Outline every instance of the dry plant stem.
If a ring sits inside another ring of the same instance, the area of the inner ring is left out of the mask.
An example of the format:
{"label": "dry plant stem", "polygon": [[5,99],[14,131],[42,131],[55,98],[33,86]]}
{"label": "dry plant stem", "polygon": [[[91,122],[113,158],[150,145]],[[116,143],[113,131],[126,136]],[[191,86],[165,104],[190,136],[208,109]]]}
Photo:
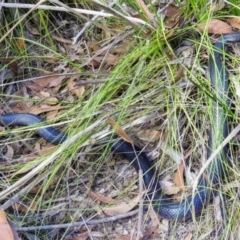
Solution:
{"label": "dry plant stem", "polygon": [[154,14],[151,13],[146,5],[143,1],[144,0],[136,0],[137,5],[141,8],[139,9],[143,9],[142,10],[148,18],[150,22],[151,20],[151,23],[154,19]]}
{"label": "dry plant stem", "polygon": [[25,175],[15,183],[4,190],[0,193],[0,200],[4,199],[13,192],[19,189],[21,186],[34,177],[43,169],[47,166],[52,163],[56,160],[58,155],[66,149],[70,147],[72,145],[77,142],[77,140],[81,138],[83,135],[97,127],[100,126],[104,119],[100,119],[85,129],[86,130],[81,131],[72,137],[67,139],[64,143],[62,143],[59,147],[54,153],[41,163],[28,173]]}
{"label": "dry plant stem", "polygon": [[[194,181],[193,184],[192,194],[192,198],[193,200],[198,184],[198,183],[200,179],[204,173],[207,168],[208,168],[210,164],[215,158],[229,142],[230,141],[235,137],[240,130],[240,123],[227,137],[219,146],[212,154],[201,169],[198,175]],[[193,221],[197,222],[196,221],[195,214],[194,214],[193,215]],[[193,204],[193,214],[195,212],[194,205]]]}
{"label": "dry plant stem", "polygon": [[[36,9],[49,10],[58,11],[69,12],[69,10],[68,9],[72,10],[77,13],[79,14],[80,13],[90,15],[96,15],[106,17],[113,17],[114,15],[112,14],[99,11],[94,11],[90,10],[73,8],[69,8],[67,9],[64,7],[60,7],[44,5],[40,5],[40,3],[36,4],[37,5],[33,4],[7,3],[0,3],[0,7],[15,8],[27,8],[32,10],[32,8]],[[123,16],[126,17],[124,18],[132,22],[137,23],[148,26],[148,27],[153,28],[151,25],[144,21],[140,19],[132,17],[127,16]]]}
{"label": "dry plant stem", "polygon": [[[141,239],[142,235],[142,231],[143,215],[143,199],[142,197],[139,203],[139,207],[138,222],[137,236],[136,239]],[[141,168],[139,171],[139,190],[140,194],[144,191],[143,188],[144,183],[143,182],[143,172]]]}
{"label": "dry plant stem", "polygon": [[[79,39],[83,34],[91,25],[91,23],[98,19],[100,16],[98,15],[96,15],[91,19],[92,20],[85,23],[83,28],[81,30],[77,35],[77,36],[73,38],[73,40],[72,44],[75,45]],[[113,3],[110,3],[109,7],[110,7],[114,6],[115,2],[111,2]],[[104,10],[100,11],[103,12],[104,12]]]}
{"label": "dry plant stem", "polygon": [[161,9],[158,11],[158,15],[159,15],[165,11],[174,1],[173,0],[169,1],[166,5],[167,6],[165,6]]}
{"label": "dry plant stem", "polygon": [[[39,8],[37,7],[46,1],[47,0],[40,0],[36,5],[32,5],[34,6],[24,15],[23,15],[21,19],[19,19],[19,21],[15,24],[14,25],[9,31],[4,34],[0,40],[0,43],[15,29],[28,15],[36,9]],[[16,4],[13,4],[15,5],[15,9],[16,7],[17,9]],[[0,6],[2,6],[1,4],[0,2]]]}
{"label": "dry plant stem", "polygon": [[[30,78],[17,81],[13,82],[16,83],[21,83],[25,82],[38,80],[41,79],[54,77],[63,76],[63,75],[67,77],[70,76],[99,76],[97,75],[104,76],[108,76],[108,74],[100,73],[89,73],[91,74],[85,73],[79,73],[75,72],[77,73],[68,73],[54,74],[43,76]],[[99,80],[98,79],[99,83],[103,83],[109,81],[108,79],[101,79],[103,80]],[[12,85],[12,82],[8,83],[2,84],[0,86],[5,86]],[[116,80],[121,80],[122,78],[120,77],[118,78],[114,79]],[[89,81],[91,85],[91,83],[95,83],[97,80],[95,81]],[[112,79],[111,81],[113,81]]]}
{"label": "dry plant stem", "polygon": [[125,16],[119,12],[116,11],[108,6],[101,3],[100,1],[96,0],[92,0],[92,2],[100,8],[123,20],[125,21],[136,30],[140,30],[141,28],[138,24],[130,20]]}
{"label": "dry plant stem", "polygon": [[26,231],[45,230],[50,230],[55,229],[66,228],[79,227],[85,225],[98,225],[104,223],[115,221],[121,219],[122,219],[133,216],[137,214],[138,214],[139,210],[138,209],[124,214],[120,214],[112,217],[109,217],[97,220],[90,220],[72,223],[65,224],[51,225],[42,226],[24,227],[15,227],[13,228],[17,231]]}

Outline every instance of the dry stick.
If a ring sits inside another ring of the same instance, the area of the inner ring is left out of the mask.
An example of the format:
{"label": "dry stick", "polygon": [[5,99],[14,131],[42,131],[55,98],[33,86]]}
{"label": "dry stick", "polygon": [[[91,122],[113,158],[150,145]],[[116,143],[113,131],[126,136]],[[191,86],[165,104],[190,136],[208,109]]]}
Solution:
{"label": "dry stick", "polygon": [[[21,19],[18,20],[16,24],[14,24],[12,28],[9,28],[11,29],[7,31],[0,40],[0,43],[16,28],[28,15],[36,9],[37,9],[39,5],[46,1],[47,0],[41,0],[35,5],[33,5],[31,9],[24,15],[23,16]],[[16,5],[17,4],[14,4],[14,8],[17,8]],[[0,7],[3,6],[0,2]]]}
{"label": "dry stick", "polygon": [[15,227],[13,228],[17,231],[28,231],[45,230],[49,230],[62,228],[66,228],[79,227],[85,225],[96,225],[100,224],[114,221],[125,218],[130,217],[136,215],[139,211],[138,209],[124,214],[120,214],[112,217],[108,217],[103,219],[95,220],[90,220],[72,223],[63,224],[51,225],[40,226],[26,227]]}
{"label": "dry stick", "polygon": [[113,9],[108,6],[101,3],[100,1],[96,0],[92,0],[92,2],[100,8],[123,20],[125,21],[136,30],[140,30],[141,28],[138,24],[130,20],[125,16],[119,12]]}
{"label": "dry stick", "polygon": [[[228,142],[232,140],[240,130],[240,123],[227,137],[219,146],[212,154],[201,169],[198,175],[194,181],[193,184],[192,195],[192,199],[193,199],[200,179],[203,175],[205,171],[211,163],[215,158],[222,150],[228,143]],[[193,215],[193,219],[196,223],[195,215],[194,213]],[[195,210],[193,204],[193,214]]]}
{"label": "dry stick", "polygon": [[[85,23],[83,28],[81,30],[73,39],[73,40],[72,44],[74,45],[76,44],[78,40],[83,34],[91,25],[91,23],[98,19],[100,16],[98,15],[96,15],[91,19],[92,20]],[[113,2],[108,6],[112,7],[115,3],[116,2]],[[104,12],[104,10],[101,10],[101,12]]]}
{"label": "dry stick", "polygon": [[[35,4],[24,4],[16,3],[18,4],[10,3],[0,3],[0,7],[15,8],[19,8],[32,9],[30,8],[46,10],[61,11],[66,12],[73,11],[79,13],[90,15],[96,15],[104,17],[113,17],[114,15],[110,13],[107,13],[99,11],[88,10],[84,9],[70,8],[66,9],[65,7],[61,7],[45,5],[38,5],[41,3]],[[143,20],[134,17],[124,16],[124,18],[135,23],[137,23],[148,26],[148,27],[153,28],[152,26]]]}
{"label": "dry stick", "polygon": [[[143,215],[143,198],[141,198],[139,203],[139,207],[138,222],[137,235],[136,239],[141,239],[142,235],[142,231]],[[139,190],[140,194],[144,191],[143,188],[144,183],[143,182],[143,173],[142,169],[139,169]]]}

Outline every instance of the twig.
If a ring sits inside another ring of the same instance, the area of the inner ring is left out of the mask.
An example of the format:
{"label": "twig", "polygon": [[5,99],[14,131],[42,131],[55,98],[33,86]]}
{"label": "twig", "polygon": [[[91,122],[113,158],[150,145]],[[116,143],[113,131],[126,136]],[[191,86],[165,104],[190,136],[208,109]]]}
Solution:
{"label": "twig", "polygon": [[[16,3],[18,4],[12,3],[0,3],[0,7],[15,8],[25,8],[29,9],[33,8],[36,9],[49,10],[58,11],[69,12],[69,10],[63,7],[52,6],[46,5],[38,5],[39,3],[35,5],[36,4],[24,4]],[[84,9],[70,8],[74,11],[75,11],[79,13],[90,15],[96,15],[106,17],[111,17],[115,16],[113,14],[99,11],[88,10]],[[126,19],[135,23],[138,23],[153,28],[151,25],[144,21],[144,20],[132,17],[126,16],[125,17]]]}
{"label": "twig", "polygon": [[24,227],[15,227],[13,228],[17,231],[27,231],[46,230],[50,230],[54,229],[67,228],[78,227],[84,225],[96,225],[100,224],[114,221],[125,218],[130,217],[136,215],[139,211],[138,209],[124,214],[120,214],[115,216],[105,218],[97,220],[90,220],[72,223],[63,224],[51,225],[42,226]]}
{"label": "twig", "polygon": [[[143,214],[143,198],[141,198],[139,202],[139,207],[138,222],[137,235],[136,239],[141,239],[142,235],[142,230]],[[139,191],[141,194],[144,190],[143,189],[144,182],[143,181],[143,173],[142,169],[139,169]]]}
{"label": "twig", "polygon": [[[128,22],[128,24],[134,28],[134,29],[139,30],[142,28],[135,22],[131,20],[127,17],[119,12],[113,9],[108,6],[101,3],[100,1],[96,0],[92,0],[93,3],[100,8],[113,15],[127,22]],[[149,24],[148,25],[149,27]]]}
{"label": "twig", "polygon": [[[101,16],[98,15],[96,15],[91,19],[92,20],[85,23],[83,28],[81,30],[73,39],[73,40],[72,44],[74,45],[76,44],[78,40],[86,30],[87,29],[92,25],[90,24]],[[108,6],[112,7],[115,3],[116,2],[113,2]],[[101,12],[104,12],[104,10],[101,10]]]}

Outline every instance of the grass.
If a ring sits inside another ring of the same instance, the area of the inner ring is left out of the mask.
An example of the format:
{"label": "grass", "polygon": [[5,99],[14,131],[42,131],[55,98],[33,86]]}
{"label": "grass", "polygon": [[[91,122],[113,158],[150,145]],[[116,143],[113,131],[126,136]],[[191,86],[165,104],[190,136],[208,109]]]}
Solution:
{"label": "grass", "polygon": [[[184,10],[185,19],[194,19],[194,24],[178,28],[171,37],[165,27],[165,22],[161,18],[155,30],[147,35],[141,27],[125,38],[116,47],[127,44],[127,52],[123,52],[118,65],[114,67],[103,64],[99,70],[90,65],[83,67],[85,60],[72,61],[68,54],[72,47],[68,44],[60,43],[53,39],[54,34],[64,38],[68,37],[65,31],[78,26],[69,39],[82,27],[86,20],[73,13],[61,13],[39,10],[29,15],[19,24],[20,36],[10,34],[1,41],[1,59],[0,72],[8,67],[8,63],[4,63],[5,56],[17,60],[19,67],[27,69],[17,76],[13,76],[3,81],[13,82],[12,89],[9,94],[6,87],[2,89],[2,109],[10,109],[17,101],[26,102],[32,106],[41,105],[41,100],[31,99],[37,93],[28,89],[29,97],[23,94],[21,82],[14,85],[15,79],[22,80],[38,74],[45,70],[51,71],[55,66],[45,62],[46,53],[52,53],[57,66],[65,62],[72,72],[80,71],[89,75],[88,79],[96,80],[96,74],[107,73],[107,81],[102,84],[94,84],[87,87],[82,98],[76,98],[67,90],[65,82],[57,91],[48,90],[52,96],[57,96],[60,100],[60,104],[69,107],[58,113],[57,122],[64,123],[57,127],[69,134],[69,140],[50,152],[36,158],[32,161],[23,161],[21,157],[24,150],[26,156],[37,149],[36,141],[40,143],[40,148],[45,148],[44,143],[38,137],[28,142],[30,149],[20,142],[11,145],[14,151],[14,157],[20,162],[5,162],[1,167],[2,177],[0,198],[9,219],[20,226],[41,226],[65,223],[72,223],[90,218],[101,219],[106,217],[99,209],[106,205],[90,198],[88,194],[90,190],[108,196],[117,191],[118,198],[126,200],[134,197],[133,191],[137,192],[133,184],[139,178],[128,177],[125,172],[129,171],[124,160],[110,155],[107,144],[99,144],[106,136],[113,132],[108,123],[108,117],[114,118],[123,129],[132,137],[136,139],[136,134],[143,129],[164,130],[167,134],[162,152],[157,143],[153,144],[137,141],[140,146],[156,150],[159,156],[154,162],[158,170],[167,178],[171,178],[178,165],[165,152],[172,149],[185,156],[187,152],[192,152],[187,162],[197,173],[204,162],[206,150],[205,146],[209,128],[209,115],[212,110],[209,104],[214,95],[209,89],[209,82],[205,74],[208,64],[208,57],[213,48],[206,33],[195,32],[195,24],[203,20],[210,20],[212,13],[207,9],[199,14],[199,6],[188,0],[187,8],[179,2]],[[164,221],[160,221],[158,228],[162,231],[160,235],[155,233],[150,239],[181,239],[187,236],[190,232],[194,233],[193,239],[211,239],[213,230],[218,223],[213,212],[213,205],[209,204],[203,211],[197,222],[191,221],[187,223],[171,222],[171,234],[164,227]],[[100,20],[87,31],[83,38],[81,46],[87,56],[96,54],[88,45],[88,41],[94,41],[99,45],[106,43],[104,29],[108,31],[112,37],[124,36],[128,29],[125,21],[112,17],[104,22]],[[93,226],[91,239],[97,239],[94,234],[102,235],[99,239],[111,239],[122,234],[119,225],[130,234],[137,226],[137,217]],[[223,231],[222,238],[237,239],[239,215],[238,206],[239,202],[234,187],[226,192],[228,196],[226,203],[229,215],[228,222]],[[19,49],[15,44],[22,35],[27,22],[39,23],[40,35],[30,39],[25,38],[25,46],[30,47],[30,51]],[[8,129],[3,133],[9,142],[23,140],[33,133],[36,126]],[[191,40],[193,45],[187,48],[190,56],[174,56],[174,51],[178,49],[183,39]],[[31,233],[39,239],[57,239],[51,231],[37,231]],[[239,180],[238,166],[232,165],[228,182]],[[0,29],[2,37],[15,22],[9,20],[9,16],[5,13],[3,20],[10,25]],[[60,240],[73,234],[73,229],[65,228],[58,232]],[[232,110],[229,114],[231,120],[230,125],[232,129],[238,120],[238,113]],[[236,73],[239,63],[238,57],[229,54],[226,59],[230,59]],[[233,84],[231,81],[231,100],[238,107],[238,98]],[[8,202],[9,198],[19,195],[18,206],[14,207]],[[176,82],[176,78],[180,65],[184,70],[184,75]],[[8,142],[4,138],[1,143],[3,153],[9,151],[6,146]],[[235,147],[231,148],[231,158],[235,159],[238,152]],[[29,233],[20,231],[22,238],[33,239]],[[135,1],[130,1],[126,4],[140,11]],[[148,214],[142,225],[142,230],[147,228],[149,220]],[[57,25],[57,17],[61,21],[67,20],[66,27]],[[235,2],[231,8],[232,13],[239,10]],[[83,8],[89,9],[89,5],[76,1]],[[53,120],[43,124],[53,125],[57,123]],[[194,176],[187,176],[187,185]],[[206,1],[201,1],[202,8],[206,7]],[[223,15],[224,11],[220,11],[215,14]],[[87,231],[82,227],[79,232]],[[233,144],[238,145],[237,141]]]}

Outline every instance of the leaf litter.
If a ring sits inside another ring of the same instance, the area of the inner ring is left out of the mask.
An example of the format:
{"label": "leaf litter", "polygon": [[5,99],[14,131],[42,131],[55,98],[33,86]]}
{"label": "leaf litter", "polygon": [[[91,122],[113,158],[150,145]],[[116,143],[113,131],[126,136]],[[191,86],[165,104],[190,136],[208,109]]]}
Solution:
{"label": "leaf litter", "polygon": [[[31,24],[26,24],[26,28],[31,39],[21,35],[14,43],[17,50],[22,53],[28,49],[31,57],[42,55],[33,61],[29,60],[25,62],[23,58],[9,64],[1,60],[1,67],[17,69],[18,75],[14,75],[3,80],[3,82],[12,82],[12,89],[2,89],[9,94],[3,95],[1,112],[23,112],[43,115],[45,119],[51,123],[56,119],[74,119],[79,111],[86,106],[93,93],[102,87],[96,88],[94,84],[79,87],[77,83],[89,81],[80,75],[83,70],[94,74],[99,72],[108,74],[121,64],[132,49],[131,43],[135,43],[131,34],[125,38],[120,36],[119,32],[128,29],[113,22],[110,27],[106,21],[102,22],[103,32],[92,36],[86,41],[80,39],[77,46],[72,46],[71,40],[82,22],[75,23],[74,18],[66,20],[64,24],[54,16],[50,19],[59,27],[59,31],[54,31],[51,39],[44,35],[45,46],[42,42],[30,45],[31,41],[38,41],[44,31],[43,25],[39,24],[45,19],[33,16]],[[86,219],[91,216],[104,219],[105,215],[114,216],[127,213],[139,206],[139,201],[143,198],[144,192],[137,193],[136,185],[129,187],[127,196],[121,193],[127,191],[121,186],[129,186],[134,182],[138,182],[138,173],[125,171],[120,175],[121,170],[129,167],[125,160],[119,159],[112,165],[93,165],[88,156],[96,159],[95,148],[83,146],[75,155],[68,155],[69,161],[59,159],[58,164],[50,166],[46,170],[46,178],[41,185],[30,188],[26,193],[26,198],[17,197],[12,206],[13,210],[25,213],[21,220],[27,225],[48,225],[52,223],[59,224],[63,222],[74,222],[82,218]],[[4,156],[9,159],[8,164],[3,163],[3,174],[8,177],[7,181],[14,183],[14,178],[21,177],[20,173],[28,172],[32,165],[19,169],[25,164],[35,164],[57,148],[33,135],[30,139],[24,132],[18,136],[14,136],[14,143],[4,141],[6,145]],[[168,146],[169,132],[155,130],[158,124],[165,126],[167,121],[172,124],[169,119],[157,122],[153,119],[146,124],[153,127],[139,126],[144,129],[142,133],[136,125],[130,131],[141,139],[151,145],[150,150],[158,142],[166,142],[166,144],[160,143],[157,151],[166,153],[170,159],[165,158],[167,168],[175,170],[175,175],[169,178],[174,181],[164,180],[161,184],[171,196],[185,189],[183,176],[184,170],[183,155],[181,151]],[[111,234],[111,239],[132,239],[131,236],[136,236],[136,220],[120,220],[120,224],[125,221],[125,226],[119,227],[118,222],[111,224],[104,223],[105,228],[96,226],[92,229],[83,227],[75,229],[75,235],[68,230],[58,230],[56,225],[56,235],[67,235],[67,239],[86,239],[91,236],[104,239],[106,235]],[[172,4],[159,5],[158,13],[163,15],[163,22],[167,38],[174,36],[176,30],[184,23],[182,9]],[[144,229],[142,236],[154,239],[167,239],[168,237],[165,222],[151,210],[150,218],[145,218],[143,223]],[[232,27],[238,28],[237,18],[229,18],[228,22],[218,19],[198,22],[197,29],[201,32],[207,31],[212,34],[232,33]],[[188,62],[182,62],[173,80],[182,84],[186,81],[187,68],[192,67],[194,60],[194,47],[186,47],[186,52],[192,53],[185,58]],[[118,115],[114,114],[114,118],[106,116],[113,130],[123,139],[131,143],[136,143],[114,119]],[[179,227],[175,235],[176,239],[197,239],[197,235],[192,234],[196,229],[192,223],[185,228]],[[152,6],[148,6],[142,1],[136,1],[136,6],[145,14],[145,18],[155,26],[155,14],[151,13]],[[115,106],[115,101],[99,105],[103,115]],[[12,240],[11,230],[3,212],[2,221],[2,227]],[[127,86],[121,85],[116,93],[120,96],[127,92],[131,85],[129,82]],[[140,108],[144,101],[138,101],[134,106],[133,113],[136,113],[135,108]],[[20,142],[26,138],[33,148],[29,148]],[[68,77],[67,73],[80,72],[79,77]],[[96,203],[100,204],[101,212],[97,211],[93,214]],[[216,6],[210,11],[219,11],[225,6]],[[112,38],[120,38],[120,44],[113,44]],[[142,15],[131,9],[131,14],[142,18]],[[147,38],[151,30],[143,30],[143,36]],[[21,81],[29,77],[37,77],[30,82]],[[110,197],[114,189],[117,193],[117,199]],[[50,176],[51,184],[47,179],[51,171],[57,173]],[[135,58],[132,63],[136,64],[142,58]],[[53,205],[54,201],[59,201],[62,205]],[[53,47],[51,42],[54,38],[54,50],[48,50]],[[75,124],[78,128],[84,121]],[[72,109],[73,103],[77,103],[77,107]],[[70,198],[76,194],[82,197]],[[49,211],[55,207],[59,209],[55,211]],[[144,64],[151,62],[149,57]],[[92,210],[90,215],[85,209]],[[106,207],[106,204],[114,204],[110,207]],[[186,148],[182,139],[180,143]],[[183,123],[181,131],[187,123]],[[183,132],[183,138],[188,134]],[[6,128],[1,132],[10,130]],[[60,130],[65,128],[61,125]],[[8,75],[4,73],[3,78]],[[166,72],[170,69],[165,68]],[[36,200],[40,197],[40,201]]]}

